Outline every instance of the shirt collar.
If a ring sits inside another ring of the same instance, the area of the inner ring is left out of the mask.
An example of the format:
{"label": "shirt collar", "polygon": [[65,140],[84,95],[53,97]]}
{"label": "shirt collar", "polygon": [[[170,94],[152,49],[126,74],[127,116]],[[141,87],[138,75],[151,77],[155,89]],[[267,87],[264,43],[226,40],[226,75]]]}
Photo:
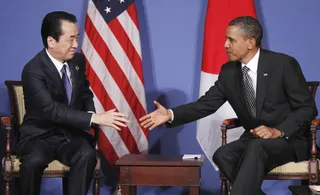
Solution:
{"label": "shirt collar", "polygon": [[69,68],[68,63],[66,62],[63,63],[57,60],[49,53],[47,49],[46,48],[46,52],[49,57],[57,69],[60,74],[61,69],[62,69],[64,64],[66,64],[68,70]]}
{"label": "shirt collar", "polygon": [[246,66],[251,70],[249,71],[254,71],[252,72],[257,73],[258,63],[259,58],[260,54],[260,49],[258,49],[258,50],[254,57],[246,64],[243,64],[242,62],[242,69],[245,65]]}

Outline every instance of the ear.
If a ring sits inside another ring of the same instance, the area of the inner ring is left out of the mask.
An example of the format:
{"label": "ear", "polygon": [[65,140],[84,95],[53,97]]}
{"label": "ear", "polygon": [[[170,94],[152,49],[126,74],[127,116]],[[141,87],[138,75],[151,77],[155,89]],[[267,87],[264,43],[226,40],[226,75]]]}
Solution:
{"label": "ear", "polygon": [[248,48],[248,49],[252,49],[252,48],[256,47],[256,40],[254,38],[250,38],[247,40]]}
{"label": "ear", "polygon": [[49,36],[48,35],[47,40],[48,48],[53,48],[56,41],[53,37]]}

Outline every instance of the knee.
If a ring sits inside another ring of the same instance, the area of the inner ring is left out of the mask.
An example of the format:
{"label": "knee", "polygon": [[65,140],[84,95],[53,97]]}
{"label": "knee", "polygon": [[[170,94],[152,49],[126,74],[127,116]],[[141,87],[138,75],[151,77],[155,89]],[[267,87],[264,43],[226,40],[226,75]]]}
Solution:
{"label": "knee", "polygon": [[221,164],[222,160],[223,162],[224,157],[226,154],[226,152],[223,146],[221,147],[219,147],[215,152],[212,157],[213,162],[218,165],[219,164]]}
{"label": "knee", "polygon": [[37,155],[27,155],[21,158],[23,159],[19,160],[21,161],[21,166],[20,164],[21,169],[25,168],[27,169],[34,170],[43,169],[47,167],[50,162],[46,159],[41,156]]}
{"label": "knee", "polygon": [[266,139],[253,139],[248,145],[248,149],[261,149],[266,141]]}
{"label": "knee", "polygon": [[91,149],[87,149],[83,151],[80,151],[79,154],[79,161],[87,163],[87,162],[92,163],[96,162],[96,151],[94,149],[90,148]]}

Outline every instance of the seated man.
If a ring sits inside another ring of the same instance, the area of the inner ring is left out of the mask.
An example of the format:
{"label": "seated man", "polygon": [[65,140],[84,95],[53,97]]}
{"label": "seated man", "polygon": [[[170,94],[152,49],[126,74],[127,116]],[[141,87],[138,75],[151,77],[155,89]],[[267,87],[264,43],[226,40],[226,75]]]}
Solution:
{"label": "seated man", "polygon": [[229,102],[240,120],[245,130],[240,139],[219,148],[213,156],[213,160],[222,172],[233,185],[231,195],[256,195],[265,194],[261,189],[261,185],[266,174],[275,167],[291,161],[300,161],[308,159],[308,150],[309,126],[311,121],[317,114],[316,106],[300,67],[298,63],[294,58],[287,55],[266,50],[260,48],[263,32],[261,25],[255,18],[248,16],[232,19],[227,28],[225,46],[229,61],[223,65],[218,80],[206,93],[195,102],[184,105],[168,110],[156,102],[157,110],[141,118],[141,125],[151,130],[161,124],[166,123],[171,127],[194,121],[214,113],[225,101]]}
{"label": "seated man", "polygon": [[94,144],[94,140],[89,131],[89,127],[94,124],[113,127],[120,130],[120,126],[125,127],[127,122],[126,115],[116,112],[115,109],[101,114],[95,114],[95,109],[93,101],[93,94],[89,88],[89,84],[85,75],[85,60],[83,55],[77,52],[79,34],[76,24],[76,18],[74,15],[60,11],[47,14],[43,20],[41,30],[42,40],[45,48],[26,64],[22,73],[22,78],[26,112],[23,122],[20,129],[20,140],[17,146],[17,150],[18,154],[21,158],[20,173],[20,180],[21,194],[26,195],[36,195],[40,193],[40,188],[43,171],[52,160],[56,159],[70,167],[70,174],[68,190],[70,195],[86,195],[91,181],[96,163]]}

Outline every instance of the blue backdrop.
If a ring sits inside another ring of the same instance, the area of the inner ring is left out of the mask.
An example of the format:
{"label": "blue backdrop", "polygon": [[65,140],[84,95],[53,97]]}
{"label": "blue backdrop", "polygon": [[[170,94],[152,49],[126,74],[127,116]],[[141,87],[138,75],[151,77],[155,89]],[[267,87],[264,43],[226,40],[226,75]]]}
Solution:
{"label": "blue backdrop", "polygon": [[[199,85],[204,27],[204,22],[206,11],[207,1],[191,0],[137,0],[137,8],[139,19],[142,45],[145,86],[149,112],[155,110],[151,100],[158,99],[167,107],[171,107],[196,100],[199,92]],[[83,32],[84,20],[87,4],[87,0],[35,0],[31,1],[18,0],[14,1],[0,1],[1,47],[0,57],[1,61],[0,84],[0,112],[9,113],[9,101],[6,89],[4,85],[4,80],[15,79],[20,79],[21,70],[26,62],[34,56],[42,47],[40,35],[40,28],[41,22],[46,13],[56,10],[64,10],[75,14],[79,21],[80,34]],[[317,76],[319,72],[318,60],[320,40],[319,36],[320,0],[303,1],[299,0],[270,0],[266,1],[255,0],[257,14],[264,28],[265,34],[262,47],[295,56],[300,63],[307,80],[320,80]],[[195,122],[172,129],[161,127],[150,132],[150,151],[156,153],[169,154],[202,153],[196,138],[196,127]],[[218,174],[206,159],[202,172],[202,194],[219,194],[220,183]],[[263,188],[268,194],[279,195],[291,194],[286,188],[293,181],[264,181]],[[141,187],[138,194],[149,195],[170,195],[183,194],[185,190],[181,188],[167,188]],[[61,179],[44,179],[41,194],[50,195],[61,194]],[[103,187],[102,194],[107,194],[107,187]],[[317,102],[319,106],[320,96],[318,92]]]}

